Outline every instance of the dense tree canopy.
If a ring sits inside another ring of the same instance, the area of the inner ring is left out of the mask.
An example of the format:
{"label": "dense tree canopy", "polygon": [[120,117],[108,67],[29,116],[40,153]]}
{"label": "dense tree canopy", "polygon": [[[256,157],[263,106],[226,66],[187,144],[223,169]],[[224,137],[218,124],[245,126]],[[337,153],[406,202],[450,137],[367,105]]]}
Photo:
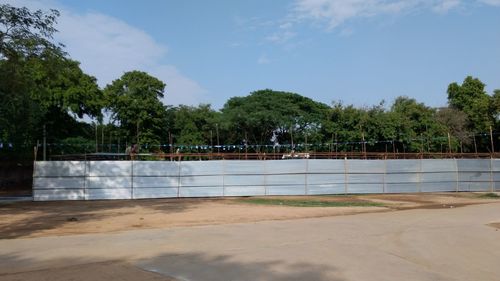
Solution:
{"label": "dense tree canopy", "polygon": [[162,126],[164,119],[165,112],[164,107],[160,99],[163,98],[165,84],[156,78],[144,72],[138,71],[132,71],[124,73],[121,78],[114,81],[104,89],[106,97],[106,107],[111,113],[111,120],[116,121],[126,137],[137,142],[142,143],[159,144]]}
{"label": "dense tree canopy", "polygon": [[323,127],[322,123],[328,115],[328,106],[305,97],[294,93],[274,91],[268,89],[254,92],[245,97],[234,97],[228,100],[221,111],[224,122],[224,128],[232,133],[228,137],[234,142],[245,140],[252,143],[263,144],[269,143],[273,135],[277,136],[278,141],[282,143],[290,143],[294,134],[296,134],[296,140],[304,141],[305,135],[310,135],[313,139]]}
{"label": "dense tree canopy", "polygon": [[49,141],[55,141],[70,136],[63,133],[82,132],[73,126],[78,123],[71,115],[75,115],[81,118],[85,115],[93,117],[100,117],[103,99],[95,78],[83,73],[77,62],[67,58],[63,50],[57,45],[51,42],[52,35],[56,30],[54,25],[59,14],[55,9],[47,13],[40,11],[31,12],[26,8],[17,8],[7,5],[0,5],[0,101],[0,142],[5,143],[15,143],[14,149],[25,149],[33,145],[37,139],[41,139],[44,127]]}
{"label": "dense tree canopy", "polygon": [[[484,83],[472,76],[466,77],[461,85],[453,81],[447,88],[448,107],[432,108],[410,97],[398,97],[390,104],[382,103],[369,107],[358,107],[337,102],[327,105],[296,93],[268,89],[255,91],[246,96],[236,96],[229,99],[220,111],[204,103],[198,106],[168,106],[163,103],[166,83],[142,71],[128,71],[101,90],[95,78],[83,72],[80,63],[69,58],[61,45],[53,42],[58,11],[34,11],[0,4],[0,118],[0,156],[4,156],[6,151],[29,154],[36,141],[42,139],[44,127],[52,154],[104,151],[123,152],[125,143],[139,142],[146,151],[173,151],[176,147],[188,151],[250,149],[257,151],[264,149],[303,149],[307,143],[307,148],[319,151],[333,150],[346,151],[391,151],[398,152],[491,151],[490,126],[493,130],[493,142],[498,142],[496,132],[500,131],[500,90],[495,90],[491,96],[486,92]],[[109,118],[102,118],[104,108]],[[340,97],[332,95],[332,101]],[[82,122],[80,118],[87,118],[87,122]]]}
{"label": "dense tree canopy", "polygon": [[487,131],[489,127],[495,123],[491,109],[492,98],[485,92],[485,84],[480,81],[479,79],[467,76],[461,85],[455,82],[450,84],[447,91],[448,93],[448,99],[450,107],[454,108],[463,112],[466,114],[470,122],[469,127],[471,129],[475,129],[479,131]]}

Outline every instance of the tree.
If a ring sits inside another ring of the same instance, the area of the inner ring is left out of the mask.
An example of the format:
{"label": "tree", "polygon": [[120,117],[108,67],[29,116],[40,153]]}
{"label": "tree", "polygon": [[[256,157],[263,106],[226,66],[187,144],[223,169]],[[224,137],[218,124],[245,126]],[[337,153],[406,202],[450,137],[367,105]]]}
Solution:
{"label": "tree", "polygon": [[49,50],[59,54],[63,54],[61,47],[51,42],[52,36],[57,31],[54,26],[59,15],[59,11],[52,9],[47,12],[40,10],[32,12],[27,7],[20,8],[14,7],[7,4],[0,4],[0,58],[14,59],[20,57],[37,56]]}
{"label": "tree", "polygon": [[48,12],[38,11],[32,12],[26,8],[18,8],[7,5],[0,5],[0,101],[0,141],[14,143],[16,148],[25,149],[32,146],[34,141],[41,138],[44,126],[48,132],[49,140],[54,140],[69,137],[66,133],[76,132],[74,125],[81,125],[77,122],[67,122],[74,119],[71,115],[101,117],[102,97],[95,78],[85,74],[80,68],[78,62],[66,58],[61,46],[55,44],[51,41],[55,28],[56,19],[59,14],[55,9]]}
{"label": "tree", "polygon": [[462,111],[452,108],[442,108],[437,111],[436,115],[436,119],[438,123],[442,126],[442,131],[445,131],[450,134],[453,138],[453,145],[456,151],[459,145],[461,149],[464,145],[466,146],[471,144],[473,140],[472,135],[468,128],[469,121],[467,115]]}
{"label": "tree", "polygon": [[485,92],[485,84],[480,81],[479,79],[469,76],[465,78],[461,86],[455,82],[450,84],[447,91],[448,95],[448,102],[450,107],[464,112],[467,116],[469,120],[469,129],[472,131],[481,132],[485,132],[489,131],[489,126],[494,125],[494,119],[491,110],[491,97]]}
{"label": "tree", "polygon": [[165,109],[163,104],[160,99],[164,97],[164,92],[165,84],[161,81],[145,72],[137,71],[126,72],[120,79],[115,80],[104,89],[106,100],[106,107],[111,113],[111,120],[117,123],[129,141],[134,141],[143,144],[159,145],[163,121],[165,118]]}
{"label": "tree", "polygon": [[250,143],[257,144],[269,144],[273,134],[277,136],[280,143],[291,143],[292,134],[295,142],[305,142],[306,135],[311,142],[320,138],[319,132],[323,126],[322,122],[326,119],[328,112],[328,106],[308,98],[295,93],[283,92],[267,89],[253,92],[249,95],[245,97],[234,97],[229,99],[224,106],[222,110],[223,128],[229,132],[228,140],[234,143],[239,143],[245,139]]}
{"label": "tree", "polygon": [[403,146],[401,150],[408,152],[419,152],[425,150],[426,145],[429,146],[429,142],[438,132],[437,124],[434,117],[436,111],[422,103],[417,102],[415,99],[403,96],[396,98],[396,99],[391,107],[391,121],[395,127],[395,138]]}
{"label": "tree", "polygon": [[213,144],[213,139],[215,138],[217,122],[219,113],[213,110],[209,104],[202,104],[197,107],[181,105],[173,109],[174,113],[174,120],[172,128],[172,132],[176,138],[176,143],[183,145],[200,145]]}

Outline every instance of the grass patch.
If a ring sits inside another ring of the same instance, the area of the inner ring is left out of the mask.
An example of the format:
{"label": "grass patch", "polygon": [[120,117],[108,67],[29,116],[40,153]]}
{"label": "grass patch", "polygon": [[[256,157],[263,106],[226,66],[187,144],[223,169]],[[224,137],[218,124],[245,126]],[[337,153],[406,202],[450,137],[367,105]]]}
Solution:
{"label": "grass patch", "polygon": [[332,201],[310,200],[303,200],[281,199],[277,199],[255,198],[251,198],[249,199],[243,199],[239,202],[250,203],[248,204],[267,205],[289,206],[296,207],[384,207],[385,205],[381,203],[374,202],[352,201],[354,202],[344,201]]}
{"label": "grass patch", "polygon": [[486,194],[482,194],[477,197],[481,198],[494,199],[496,199],[500,198],[500,195],[499,195],[495,193],[484,193]]}

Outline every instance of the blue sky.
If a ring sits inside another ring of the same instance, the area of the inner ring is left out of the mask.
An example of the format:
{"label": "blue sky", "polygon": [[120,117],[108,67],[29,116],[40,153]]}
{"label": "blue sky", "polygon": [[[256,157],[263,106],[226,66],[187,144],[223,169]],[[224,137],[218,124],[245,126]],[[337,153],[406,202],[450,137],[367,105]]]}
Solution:
{"label": "blue sky", "polygon": [[446,87],[453,81],[461,82],[468,74],[477,77],[487,84],[488,93],[500,88],[500,0],[307,0],[199,1],[189,0],[179,1],[58,0],[6,0],[13,5],[44,9],[55,8],[61,11],[56,39],[66,44],[71,56],[82,63],[82,68],[88,73],[97,77],[102,87],[127,71],[136,69],[145,71],[159,78],[167,84],[165,104],[190,104],[209,103],[219,109],[229,97],[246,95],[253,91],[266,88],[294,92],[328,104],[338,100],[358,106],[372,106],[383,100],[390,104],[397,96],[406,95],[432,106],[446,106]]}

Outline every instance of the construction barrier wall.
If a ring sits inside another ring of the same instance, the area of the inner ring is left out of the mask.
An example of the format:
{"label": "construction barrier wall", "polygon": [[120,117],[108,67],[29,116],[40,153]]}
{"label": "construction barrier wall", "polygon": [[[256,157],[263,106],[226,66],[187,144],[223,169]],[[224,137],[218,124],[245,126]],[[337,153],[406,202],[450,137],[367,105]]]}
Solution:
{"label": "construction barrier wall", "polygon": [[62,200],[134,199],[151,198],[243,196],[349,194],[360,193],[403,193],[426,192],[471,191],[500,191],[500,159],[433,159],[411,160],[334,160],[305,159],[301,160],[244,160],[190,161],[35,161],[33,184],[33,196],[35,201]]}

